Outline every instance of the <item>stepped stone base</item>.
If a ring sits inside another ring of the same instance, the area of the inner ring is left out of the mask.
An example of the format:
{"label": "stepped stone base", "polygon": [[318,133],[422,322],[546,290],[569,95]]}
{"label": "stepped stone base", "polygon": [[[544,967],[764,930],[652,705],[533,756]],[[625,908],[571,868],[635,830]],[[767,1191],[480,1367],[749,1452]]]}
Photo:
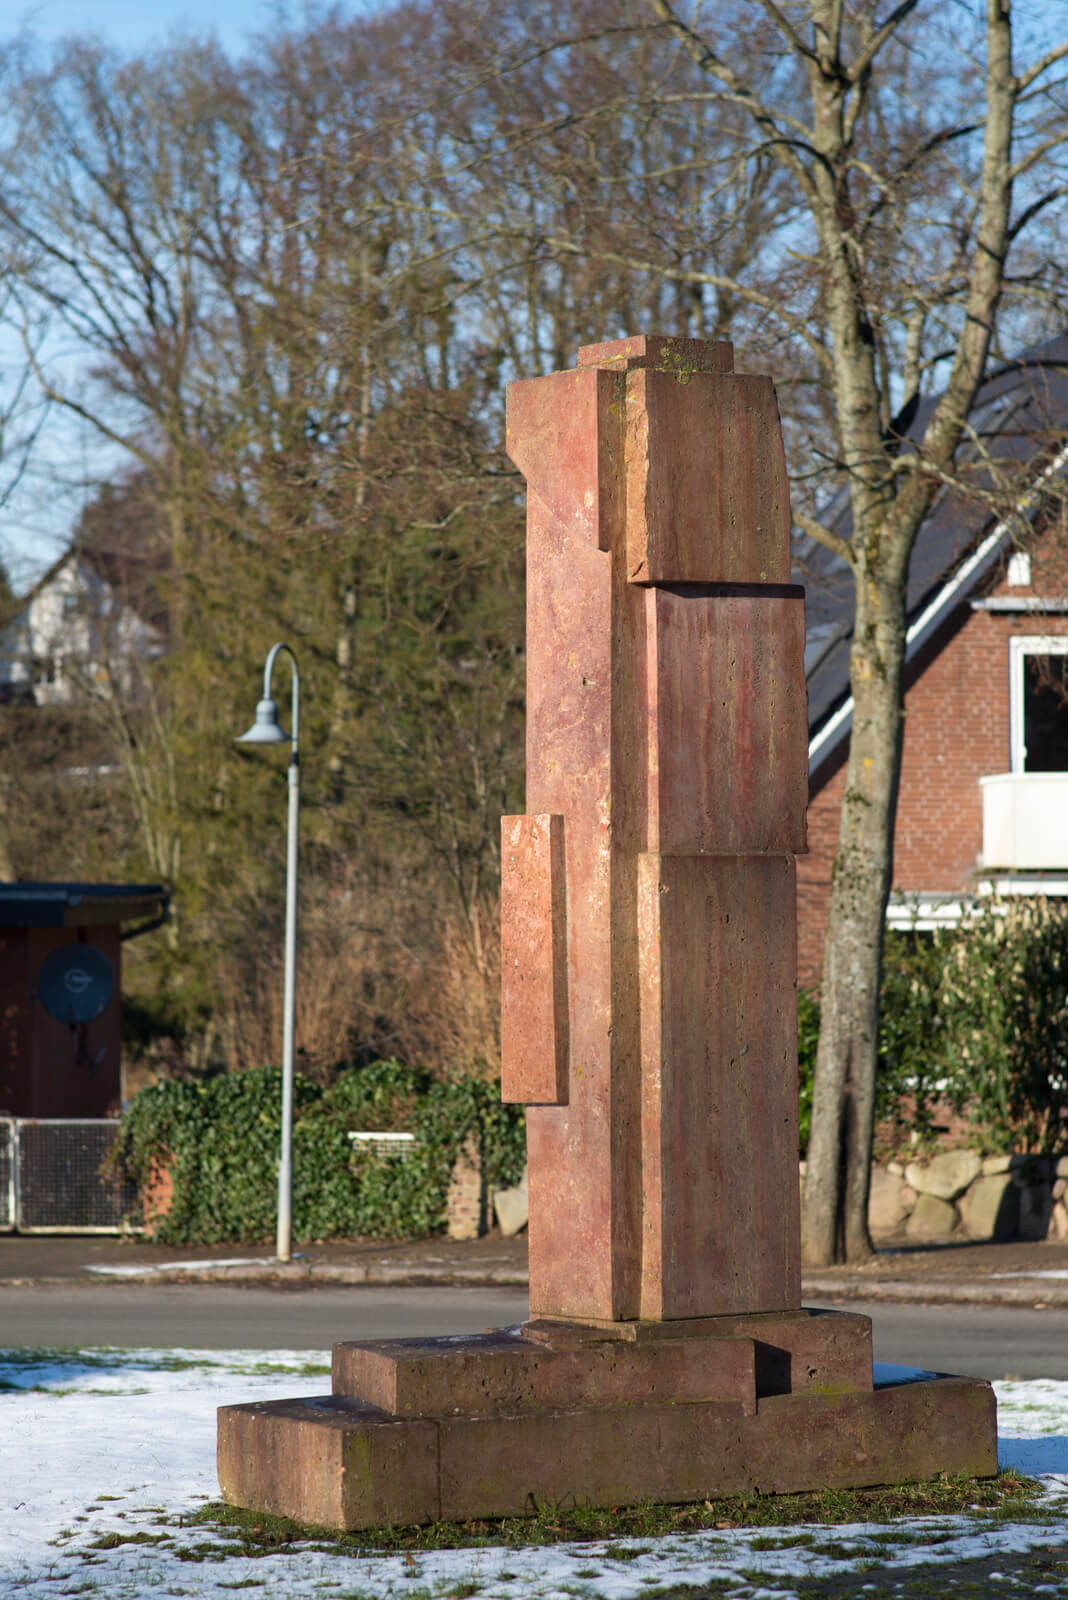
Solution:
{"label": "stepped stone base", "polygon": [[540,1503],[573,1499],[595,1506],[700,1500],[722,1494],[791,1492],[920,1480],[941,1473],[987,1476],[996,1472],[996,1413],[992,1389],[987,1382],[946,1376],[873,1389],[869,1319],[852,1313],[802,1311],[664,1323],[529,1323],[520,1328],[471,1337],[337,1344],[333,1351],[333,1394],[318,1398],[222,1407],[219,1412],[218,1467],[223,1496],[231,1503],[336,1530],[529,1514]]}

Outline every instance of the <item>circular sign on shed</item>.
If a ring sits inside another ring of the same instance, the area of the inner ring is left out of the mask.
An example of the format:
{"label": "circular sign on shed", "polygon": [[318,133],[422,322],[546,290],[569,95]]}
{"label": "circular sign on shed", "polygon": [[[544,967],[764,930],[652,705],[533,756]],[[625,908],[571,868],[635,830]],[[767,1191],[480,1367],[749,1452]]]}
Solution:
{"label": "circular sign on shed", "polygon": [[98,948],[82,943],[73,943],[52,952],[42,964],[38,981],[38,996],[50,1015],[71,1026],[87,1023],[101,1014],[111,997],[114,987],[114,974],[111,962]]}

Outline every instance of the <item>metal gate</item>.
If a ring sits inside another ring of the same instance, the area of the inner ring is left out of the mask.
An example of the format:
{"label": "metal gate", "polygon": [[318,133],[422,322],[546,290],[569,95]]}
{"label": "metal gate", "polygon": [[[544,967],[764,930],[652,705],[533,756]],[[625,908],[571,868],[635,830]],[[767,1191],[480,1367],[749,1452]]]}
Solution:
{"label": "metal gate", "polygon": [[111,1119],[30,1119],[0,1118],[0,1230],[24,1233],[115,1233],[140,1230],[141,1212],[136,1184],[102,1171],[118,1130],[118,1123]]}
{"label": "metal gate", "polygon": [[17,1133],[13,1119],[0,1119],[0,1231],[11,1231],[15,1228],[16,1212]]}

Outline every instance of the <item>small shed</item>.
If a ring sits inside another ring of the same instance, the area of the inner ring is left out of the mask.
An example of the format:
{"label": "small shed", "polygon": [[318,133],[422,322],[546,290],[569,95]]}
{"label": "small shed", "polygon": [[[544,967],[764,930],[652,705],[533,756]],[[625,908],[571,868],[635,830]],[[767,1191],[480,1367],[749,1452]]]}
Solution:
{"label": "small shed", "polygon": [[170,894],[160,885],[14,882],[0,884],[0,1115],[24,1118],[92,1118],[117,1113],[121,1099],[121,941],[158,926],[166,919]]}

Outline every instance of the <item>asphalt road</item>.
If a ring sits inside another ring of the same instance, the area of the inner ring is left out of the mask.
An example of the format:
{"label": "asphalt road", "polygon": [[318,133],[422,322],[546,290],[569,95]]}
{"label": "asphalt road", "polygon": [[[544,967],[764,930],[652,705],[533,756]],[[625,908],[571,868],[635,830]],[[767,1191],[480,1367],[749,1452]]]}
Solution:
{"label": "asphalt road", "polygon": [[[527,1300],[523,1290],[450,1287],[388,1287],[274,1289],[208,1285],[122,1285],[4,1287],[0,1301],[0,1346],[79,1346],[111,1344],[129,1346],[327,1350],[334,1340],[466,1333],[513,1324],[526,1318]],[[850,1302],[842,1308],[872,1315],[876,1360],[982,1377],[1068,1378],[1068,1309],[880,1304],[868,1306]]]}
{"label": "asphalt road", "polygon": [[64,1346],[105,1345],[164,1347],[328,1350],[334,1341],[469,1333],[520,1322],[527,1316],[527,1290],[452,1287],[334,1287],[282,1289],[201,1284],[63,1285],[24,1287],[4,1286],[0,1292],[0,1345]]}
{"label": "asphalt road", "polygon": [[[874,1360],[975,1377],[1068,1380],[1068,1307],[1043,1310],[1010,1306],[936,1306],[886,1303],[868,1304],[844,1301],[838,1309],[871,1315],[873,1326]],[[832,1304],[813,1300],[811,1304]]]}

